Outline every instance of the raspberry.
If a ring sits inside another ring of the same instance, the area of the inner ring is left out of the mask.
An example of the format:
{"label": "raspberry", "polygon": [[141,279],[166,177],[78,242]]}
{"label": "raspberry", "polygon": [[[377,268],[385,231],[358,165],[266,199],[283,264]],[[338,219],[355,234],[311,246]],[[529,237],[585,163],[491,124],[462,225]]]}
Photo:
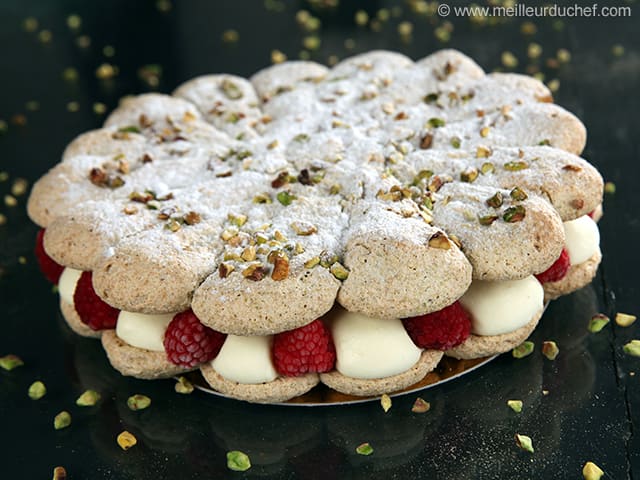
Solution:
{"label": "raspberry", "polygon": [[169,361],[177,365],[190,368],[211,360],[218,354],[227,336],[203,325],[191,309],[174,315],[166,330],[163,343]]}
{"label": "raspberry", "polygon": [[54,284],[57,284],[64,269],[64,267],[53,260],[45,251],[43,245],[43,240],[45,229],[41,229],[37,235],[35,249],[35,255],[41,270],[47,280]]}
{"label": "raspberry", "polygon": [[567,250],[563,249],[561,253],[559,258],[545,271],[539,274],[535,275],[539,282],[542,283],[553,282],[558,281],[564,278],[570,266],[570,258]]}
{"label": "raspberry", "polygon": [[289,331],[277,334],[274,337],[272,352],[273,359],[276,370],[283,376],[299,376],[309,372],[321,373],[333,370],[336,356],[334,344],[329,331],[321,320],[317,319],[308,325]]}
{"label": "raspberry", "polygon": [[77,283],[73,297],[75,308],[82,322],[89,326],[92,330],[97,330],[111,329],[115,328],[117,320],[119,314],[119,310],[107,304],[96,294],[92,284],[92,273],[85,271],[81,275]]}
{"label": "raspberry", "polygon": [[471,328],[471,320],[469,314],[465,311],[460,303],[457,301],[439,311],[420,316],[404,319],[402,320],[404,326],[412,340],[418,347],[427,349],[446,350],[450,349],[462,343],[468,338]]}

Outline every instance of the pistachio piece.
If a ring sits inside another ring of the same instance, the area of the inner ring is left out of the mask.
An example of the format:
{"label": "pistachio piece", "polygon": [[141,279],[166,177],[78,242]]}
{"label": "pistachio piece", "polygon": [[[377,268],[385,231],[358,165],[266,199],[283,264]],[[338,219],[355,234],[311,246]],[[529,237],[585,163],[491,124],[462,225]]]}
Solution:
{"label": "pistachio piece", "polygon": [[412,185],[416,186],[421,184],[424,181],[429,179],[433,176],[434,172],[430,170],[420,170],[416,176],[414,177]]}
{"label": "pistachio piece", "polygon": [[634,315],[619,312],[619,313],[616,314],[615,320],[616,324],[622,327],[627,327],[633,324],[636,320],[636,316]]}
{"label": "pistachio piece", "polygon": [[481,166],[480,170],[483,175],[494,172],[495,168],[492,162],[484,162]]}
{"label": "pistachio piece", "polygon": [[442,232],[437,232],[429,239],[428,244],[429,246],[435,248],[447,250],[451,248],[451,245],[446,235]]}
{"label": "pistachio piece", "polygon": [[392,405],[392,401],[388,394],[383,394],[380,399],[380,402],[383,409],[385,413],[390,409]]}
{"label": "pistachio piece", "polygon": [[262,193],[254,196],[252,202],[258,204],[271,204],[272,200],[268,193]]}
{"label": "pistachio piece", "polygon": [[604,193],[611,195],[615,194],[616,192],[616,186],[614,182],[609,181],[604,184]]}
{"label": "pistachio piece", "polygon": [[367,456],[372,454],[373,453],[373,449],[369,443],[365,442],[356,447],[356,452],[357,454]]}
{"label": "pistachio piece", "polygon": [[442,118],[433,117],[428,120],[427,125],[430,128],[439,128],[445,126],[445,120],[441,119]]}
{"label": "pistachio piece", "polygon": [[237,100],[243,97],[243,93],[237,84],[228,79],[224,79],[221,84],[220,88],[227,98],[231,100]]}
{"label": "pistachio piece", "polygon": [[137,444],[137,438],[131,433],[125,430],[120,433],[117,437],[117,443],[123,450],[127,450]]}
{"label": "pistachio piece", "polygon": [[438,100],[439,94],[440,93],[429,93],[423,97],[423,102],[427,103],[428,104],[434,103]]}
{"label": "pistachio piece", "polygon": [[610,321],[609,317],[601,313],[599,313],[591,317],[588,327],[588,330],[592,333],[597,333],[601,331]]}
{"label": "pistachio piece", "polygon": [[46,393],[46,387],[42,381],[34,381],[30,386],[28,390],[28,396],[33,400],[38,400],[43,397]]}
{"label": "pistachio piece", "polygon": [[266,269],[262,264],[258,262],[259,263],[254,263],[250,265],[242,271],[242,275],[249,280],[255,281],[259,281],[263,279],[266,274]]}
{"label": "pistachio piece", "polygon": [[65,468],[61,466],[58,466],[54,468],[53,473],[53,480],[66,480],[67,478],[67,473]]}
{"label": "pistachio piece", "polygon": [[255,260],[256,256],[256,250],[255,246],[247,246],[242,252],[241,254],[241,258],[246,261],[249,262]]}
{"label": "pistachio piece", "polygon": [[568,164],[564,166],[561,169],[567,171],[578,172],[582,170],[582,169],[580,166],[572,164]]}
{"label": "pistachio piece", "polygon": [[54,418],[54,428],[57,430],[63,429],[67,427],[71,424],[71,416],[69,412],[65,411],[61,411],[61,412],[57,414]]}
{"label": "pistachio piece", "polygon": [[326,251],[322,251],[320,255],[320,265],[325,268],[328,268],[338,261],[338,257],[336,254],[330,253]]}
{"label": "pistachio piece", "polygon": [[529,355],[534,351],[535,345],[532,341],[526,341],[521,344],[513,349],[512,352],[513,357],[519,359],[523,358]]}
{"label": "pistachio piece", "polygon": [[10,371],[16,368],[25,365],[21,358],[13,354],[9,354],[0,358],[0,367],[5,370]]}
{"label": "pistachio piece", "polygon": [[523,405],[523,402],[520,400],[508,400],[507,403],[508,407],[512,409],[513,411],[517,413],[521,413]]}
{"label": "pistachio piece", "polygon": [[187,378],[183,376],[179,376],[175,385],[174,388],[177,393],[184,394],[190,394],[194,391],[194,387],[191,383]]}
{"label": "pistachio piece", "polygon": [[320,263],[320,258],[319,256],[315,256],[311,258],[304,263],[304,268],[309,269],[310,269],[316,266]]}
{"label": "pistachio piece", "polygon": [[485,202],[489,207],[498,208],[502,206],[503,204],[503,198],[502,194],[498,190],[492,197],[488,198]]}
{"label": "pistachio piece", "polygon": [[430,410],[430,403],[426,401],[420,397],[418,397],[414,402],[411,411],[415,413],[424,413]]}
{"label": "pistachio piece", "polygon": [[221,263],[218,269],[219,277],[224,279],[228,277],[230,273],[231,273],[236,269],[233,265],[225,263]]}
{"label": "pistachio piece", "polygon": [[430,133],[426,133],[422,138],[420,144],[420,148],[423,149],[427,149],[431,148],[433,141],[433,135]]}
{"label": "pistachio piece", "polygon": [[585,464],[582,470],[584,480],[600,480],[604,473],[595,463],[589,461],[585,463]]}
{"label": "pistachio piece", "polygon": [[274,233],[274,237],[277,242],[285,242],[287,241],[287,237],[281,232],[278,230],[277,229]]}
{"label": "pistachio piece", "polygon": [[277,200],[284,206],[287,206],[291,204],[293,200],[295,200],[297,197],[289,192],[289,191],[284,190],[286,191],[280,191],[276,196]]}
{"label": "pistachio piece", "polygon": [[528,451],[526,452],[534,453],[534,450],[531,438],[525,435],[517,434],[516,433],[515,438],[517,446],[523,450]]}
{"label": "pistachio piece", "polygon": [[493,152],[492,151],[490,147],[482,146],[478,146],[476,150],[476,158],[487,158],[491,156]]}
{"label": "pistachio piece", "polygon": [[340,263],[336,261],[336,262],[331,265],[329,270],[334,276],[335,277],[340,280],[345,280],[347,279],[349,275],[349,271]]}
{"label": "pistachio piece", "polygon": [[484,138],[488,136],[490,132],[490,127],[486,126],[480,130],[480,136]]}
{"label": "pistachio piece", "polygon": [[190,226],[197,224],[201,222],[201,215],[198,213],[194,211],[189,211],[188,213],[183,216],[184,222],[185,223]]}
{"label": "pistachio piece", "polygon": [[165,229],[169,230],[174,233],[180,230],[181,226],[180,222],[176,219],[172,218],[165,224]]}
{"label": "pistachio piece", "polygon": [[250,459],[248,455],[240,451],[234,450],[226,453],[227,461],[227,466],[230,470],[235,471],[245,471],[251,468],[251,464]]}
{"label": "pistachio piece", "polygon": [[450,139],[450,143],[453,148],[459,149],[461,145],[461,140],[459,137],[455,136]]}
{"label": "pistachio piece", "polygon": [[547,359],[551,360],[555,360],[555,359],[559,353],[559,349],[555,341],[544,341],[542,345],[542,353]]}
{"label": "pistachio piece", "polygon": [[499,218],[498,215],[486,215],[484,216],[480,216],[478,219],[480,224],[485,226],[489,226],[492,224]]}
{"label": "pistachio piece", "polygon": [[640,340],[634,339],[623,346],[623,350],[625,354],[632,355],[630,356],[640,357]]}
{"label": "pistachio piece", "polygon": [[316,226],[305,222],[296,221],[291,223],[291,227],[297,235],[304,236],[308,236],[313,234],[318,231]]}
{"label": "pistachio piece", "polygon": [[224,241],[226,242],[238,235],[239,232],[237,228],[231,227],[226,229],[221,233],[220,238]]}
{"label": "pistachio piece", "polygon": [[461,171],[460,177],[461,181],[468,183],[472,183],[478,177],[479,173],[477,169],[472,167],[469,167],[462,172]]}
{"label": "pistachio piece", "polygon": [[529,166],[527,162],[523,161],[511,161],[504,164],[504,169],[508,171],[520,171],[528,168]]}
{"label": "pistachio piece", "polygon": [[287,278],[289,274],[289,261],[286,255],[282,254],[276,256],[274,260],[274,267],[272,272],[271,277],[274,281],[279,281],[283,280]]}
{"label": "pistachio piece", "polygon": [[135,411],[142,410],[147,408],[151,405],[151,400],[148,396],[140,394],[136,394],[131,396],[127,400],[127,405],[130,410]]}
{"label": "pistachio piece", "polygon": [[297,135],[293,138],[293,141],[298,142],[307,142],[310,138],[308,134],[302,133]]}
{"label": "pistachio piece", "polygon": [[512,189],[510,193],[510,197],[515,201],[523,201],[527,199],[528,195],[520,188],[516,186]]}
{"label": "pistachio piece", "polygon": [[99,393],[94,390],[87,390],[78,397],[76,401],[76,405],[83,407],[89,406],[93,406],[99,401],[101,397]]}
{"label": "pistachio piece", "polygon": [[526,212],[525,208],[521,205],[513,206],[506,209],[503,215],[503,220],[508,223],[514,223],[522,221],[525,218]]}

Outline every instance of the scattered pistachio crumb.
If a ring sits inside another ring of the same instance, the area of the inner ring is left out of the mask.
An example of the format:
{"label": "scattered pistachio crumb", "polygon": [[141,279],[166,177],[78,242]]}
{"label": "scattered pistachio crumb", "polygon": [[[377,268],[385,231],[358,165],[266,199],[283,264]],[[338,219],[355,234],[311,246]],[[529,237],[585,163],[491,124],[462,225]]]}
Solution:
{"label": "scattered pistachio crumb", "polygon": [[61,412],[57,414],[54,418],[54,429],[58,430],[66,428],[71,425],[71,416],[69,412],[65,411],[61,411]]}
{"label": "scattered pistachio crumb", "polygon": [[5,195],[4,198],[4,202],[7,207],[15,207],[17,204],[17,200],[14,196],[10,195]]}
{"label": "scattered pistachio crumb", "polygon": [[186,394],[190,394],[194,391],[194,387],[189,380],[187,380],[185,376],[180,376],[177,381],[175,385],[175,390],[177,393]]}
{"label": "scattered pistachio crumb", "polygon": [[105,104],[100,102],[95,102],[93,105],[93,112],[97,115],[102,115],[106,113],[107,108]]}
{"label": "scattered pistachio crumb", "polygon": [[532,441],[530,437],[525,435],[517,434],[515,436],[516,443],[521,449],[534,454],[534,450]]}
{"label": "scattered pistachio crumb", "polygon": [[53,471],[53,480],[66,480],[67,478],[67,473],[65,468],[61,466],[56,466]]}
{"label": "scattered pistachio crumb", "polygon": [[529,355],[533,352],[535,348],[535,344],[530,341],[526,341],[521,344],[513,349],[512,352],[513,357],[519,359],[523,358]]}
{"label": "scattered pistachio crumb", "polygon": [[0,367],[5,370],[10,371],[16,368],[25,365],[21,358],[13,354],[9,354],[0,358]]}
{"label": "scattered pistachio crumb", "polygon": [[39,26],[39,21],[34,17],[28,17],[24,19],[23,23],[23,27],[26,32],[31,33],[36,32]]}
{"label": "scattered pistachio crumb", "polygon": [[30,386],[28,390],[28,396],[33,400],[38,400],[42,398],[46,393],[46,387],[42,381],[34,381]]}
{"label": "scattered pistachio crumb", "polygon": [[27,263],[27,258],[24,256],[19,256],[18,259],[18,263],[22,265],[26,265]]}
{"label": "scattered pistachio crumb", "polygon": [[532,42],[528,45],[527,54],[529,58],[534,59],[539,58],[542,53],[542,46],[537,43]]}
{"label": "scattered pistachio crumb", "polygon": [[597,333],[601,331],[610,321],[609,317],[601,313],[599,313],[591,317],[588,327],[588,330],[592,333]]}
{"label": "scattered pistachio crumb", "polygon": [[616,314],[615,321],[618,326],[624,327],[628,327],[632,325],[636,320],[637,316],[633,315],[620,312]]}
{"label": "scattered pistachio crumb", "polygon": [[556,57],[560,63],[569,63],[571,60],[571,54],[568,49],[562,48],[557,51]]}
{"label": "scattered pistachio crumb", "polygon": [[131,433],[125,430],[117,435],[117,442],[120,447],[124,450],[128,450],[129,449],[137,444],[137,438]]}
{"label": "scattered pistachio crumb", "polygon": [[368,13],[364,10],[359,10],[355,13],[354,20],[356,24],[357,25],[362,27],[364,26],[368,23],[369,19],[369,17]]}
{"label": "scattered pistachio crumb", "polygon": [[584,480],[600,480],[604,474],[603,470],[594,463],[588,460],[585,464],[582,470],[582,473]]}
{"label": "scattered pistachio crumb", "polygon": [[27,192],[28,188],[28,182],[26,179],[22,178],[18,178],[16,179],[15,179],[12,185],[11,190],[12,195],[17,196],[21,196],[25,194]]}
{"label": "scattered pistachio crumb", "polygon": [[429,411],[431,406],[429,402],[426,401],[420,397],[418,397],[414,402],[411,411],[415,413],[424,413],[428,411]]}
{"label": "scattered pistachio crumb", "polygon": [[389,395],[387,394],[383,394],[380,399],[380,402],[383,409],[385,413],[388,412],[392,405],[392,401]]}
{"label": "scattered pistachio crumb", "polygon": [[412,35],[414,27],[413,23],[412,23],[408,21],[404,21],[399,23],[397,28],[398,34],[402,37],[408,37]]}
{"label": "scattered pistachio crumb", "polygon": [[282,51],[275,49],[271,51],[271,62],[275,64],[278,64],[283,62],[287,60],[287,56]]}
{"label": "scattered pistachio crumb", "polygon": [[44,44],[47,44],[51,42],[53,38],[53,35],[51,31],[47,29],[44,29],[39,32],[37,36],[39,41]]}
{"label": "scattered pistachio crumb", "polygon": [[235,471],[246,471],[251,468],[251,464],[249,456],[242,451],[234,450],[226,453],[227,461],[227,466],[230,470]]}
{"label": "scattered pistachio crumb", "polygon": [[75,404],[82,407],[93,406],[100,400],[101,396],[99,393],[94,390],[89,389],[84,392],[78,397]]}
{"label": "scattered pistachio crumb", "polygon": [[623,346],[623,350],[625,354],[630,355],[636,357],[640,357],[640,340],[636,339],[634,339],[629,342]]}
{"label": "scattered pistachio crumb", "polygon": [[542,353],[547,359],[551,360],[555,360],[555,359],[559,353],[559,349],[555,341],[544,341],[542,345]]}
{"label": "scattered pistachio crumb", "polygon": [[72,14],[67,17],[66,22],[69,29],[73,30],[77,30],[81,27],[82,23],[82,20],[80,16],[76,14]]}
{"label": "scattered pistachio crumb", "polygon": [[517,413],[521,413],[523,406],[523,402],[520,400],[508,400],[507,403],[508,407],[512,409],[513,411]]}
{"label": "scattered pistachio crumb", "polygon": [[372,454],[373,453],[373,449],[369,443],[367,442],[366,442],[361,444],[356,447],[356,452],[357,454],[367,456]]}
{"label": "scattered pistachio crumb", "polygon": [[612,195],[616,193],[616,186],[614,182],[609,181],[605,183],[604,188],[604,193]]}
{"label": "scattered pistachio crumb", "polygon": [[512,52],[508,51],[504,51],[501,55],[501,61],[504,66],[508,68],[513,68],[517,67],[518,63],[518,59],[516,57]]}
{"label": "scattered pistachio crumb", "polygon": [[111,64],[107,63],[103,63],[96,69],[95,74],[98,79],[102,80],[106,80],[110,79],[114,77],[118,74],[118,68]]}
{"label": "scattered pistachio crumb", "polygon": [[330,267],[330,271],[334,276],[335,277],[340,280],[345,280],[348,278],[349,274],[349,270],[348,270],[340,263],[336,261],[336,262],[331,265]]}

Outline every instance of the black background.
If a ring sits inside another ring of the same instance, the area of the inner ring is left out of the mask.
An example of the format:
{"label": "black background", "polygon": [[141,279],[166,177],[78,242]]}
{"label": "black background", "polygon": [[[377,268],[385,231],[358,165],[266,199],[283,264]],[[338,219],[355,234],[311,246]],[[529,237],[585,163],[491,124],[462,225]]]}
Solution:
{"label": "black background", "polygon": [[[173,381],[146,382],[121,377],[110,368],[98,342],[73,336],[57,313],[57,297],[39,274],[32,253],[36,228],[25,215],[26,196],[18,197],[17,207],[0,206],[8,221],[0,229],[0,299],[2,307],[0,354],[15,353],[24,358],[25,366],[10,372],[0,371],[0,458],[3,478],[50,478],[54,466],[64,465],[71,479],[246,478],[324,478],[551,479],[580,478],[584,462],[595,461],[611,479],[640,478],[640,359],[623,355],[622,344],[640,336],[637,325],[624,329],[611,324],[598,334],[589,334],[585,327],[593,313],[638,312],[640,257],[639,125],[640,49],[640,4],[621,0],[606,5],[631,6],[631,18],[562,18],[531,18],[538,30],[533,36],[521,33],[522,18],[490,20],[481,26],[467,18],[441,17],[416,13],[407,2],[341,0],[335,9],[316,9],[307,2],[174,0],[169,12],[161,12],[154,1],[1,1],[0,6],[0,116],[9,126],[0,139],[0,170],[9,172],[10,180],[0,183],[0,195],[9,193],[12,182],[20,176],[33,182],[57,162],[65,145],[77,134],[99,126],[104,118],[93,112],[93,102],[103,102],[111,111],[121,96],[150,90],[137,73],[142,65],[159,64],[164,69],[157,90],[169,93],[182,82],[202,73],[227,72],[247,76],[270,64],[270,52],[277,48],[295,60],[307,34],[295,22],[295,13],[305,7],[322,20],[320,49],[310,57],[325,64],[333,54],[340,58],[375,48],[396,50],[418,59],[443,46],[461,49],[488,71],[501,67],[501,53],[509,49],[520,60],[515,72],[541,70],[548,80],[560,80],[556,102],[575,113],[586,125],[590,134],[584,156],[618,187],[616,194],[607,196],[601,230],[604,259],[595,282],[581,291],[552,303],[532,338],[539,347],[533,355],[518,361],[506,354],[466,377],[420,393],[433,407],[424,415],[410,413],[416,394],[397,398],[386,415],[378,403],[336,407],[293,407],[255,406],[200,393],[184,396],[173,392]],[[378,31],[354,25],[354,13],[362,7],[374,19],[379,8],[399,7]],[[227,471],[225,453],[236,448],[250,454],[254,466],[243,474]],[[73,401],[87,387],[100,391],[104,397],[96,407],[80,409]],[[153,406],[142,412],[129,412],[125,399],[134,392],[150,395]],[[125,452],[119,448],[114,437],[127,428],[140,440],[137,446]],[[542,340],[554,339],[562,351],[553,363],[538,352]],[[48,394],[37,402],[27,398],[27,387],[38,378],[48,386]],[[103,61],[118,66],[119,74],[110,81],[98,80],[94,72]],[[65,408],[73,414],[72,427],[55,432],[52,417]],[[519,451],[513,439],[516,432],[533,437],[535,454]],[[562,47],[572,53],[571,62],[558,68],[547,62]],[[402,41],[396,30],[400,21],[411,21],[414,27],[411,42]],[[69,30],[65,19],[74,12],[83,20],[79,32]],[[533,41],[542,46],[542,56],[536,60],[527,58],[527,46]],[[226,29],[237,29],[240,41],[226,45],[220,38]],[[375,450],[370,457],[355,455],[355,446],[368,441]],[[524,411],[518,415],[506,407],[506,399],[523,399]],[[453,27],[450,42],[437,41],[434,30]],[[76,67],[80,77],[73,83],[62,79],[66,67]],[[36,32],[24,31],[23,20],[32,16],[40,22]],[[52,41],[44,44],[37,36],[43,28],[52,31]],[[91,47],[78,48],[77,36],[89,35]],[[116,48],[112,59],[102,55],[105,44]],[[69,112],[66,104],[78,101],[79,111]],[[345,48],[347,37],[356,41],[352,51]],[[26,105],[30,100],[40,103],[35,111]],[[625,50],[614,54],[616,44]]]}

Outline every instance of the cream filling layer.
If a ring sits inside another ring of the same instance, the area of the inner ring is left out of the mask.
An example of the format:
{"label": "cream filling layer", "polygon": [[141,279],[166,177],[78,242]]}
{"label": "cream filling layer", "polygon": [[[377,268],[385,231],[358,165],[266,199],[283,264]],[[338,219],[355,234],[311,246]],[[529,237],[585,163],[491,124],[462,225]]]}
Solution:
{"label": "cream filling layer", "polygon": [[420,358],[422,350],[415,345],[407,333],[400,319],[383,319],[373,318],[357,313],[349,312],[341,308],[337,308],[330,314],[331,322],[331,329],[336,350],[336,370],[345,376],[362,379],[375,379],[387,377],[399,374],[408,370],[416,364]]}
{"label": "cream filling layer", "polygon": [[83,271],[66,267],[63,271],[59,279],[58,286],[58,291],[61,299],[66,303],[75,307],[74,300],[74,295],[77,283]]}
{"label": "cream filling layer", "polygon": [[120,311],[117,322],[116,329],[116,335],[124,342],[134,347],[155,351],[164,351],[164,344],[163,346],[164,335],[168,325],[174,317],[175,313],[163,314],[146,314],[124,311]]}
{"label": "cream filling layer", "polygon": [[469,289],[460,299],[461,304],[470,314],[472,321],[472,333],[483,336],[490,336],[504,334],[517,330],[530,322],[543,307],[544,297],[544,291],[541,285],[533,275],[520,280],[494,281],[473,281]]}
{"label": "cream filling layer", "polygon": [[224,343],[216,358],[211,361],[211,365],[220,375],[229,380],[244,384],[259,384],[273,381],[279,376],[272,362],[271,355],[272,336],[246,336],[227,335]]}
{"label": "cream filling layer", "polygon": [[586,215],[571,221],[564,222],[565,241],[565,245],[569,255],[571,265],[577,265],[588,260],[599,251],[600,236],[598,227],[595,221]]}

